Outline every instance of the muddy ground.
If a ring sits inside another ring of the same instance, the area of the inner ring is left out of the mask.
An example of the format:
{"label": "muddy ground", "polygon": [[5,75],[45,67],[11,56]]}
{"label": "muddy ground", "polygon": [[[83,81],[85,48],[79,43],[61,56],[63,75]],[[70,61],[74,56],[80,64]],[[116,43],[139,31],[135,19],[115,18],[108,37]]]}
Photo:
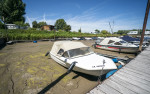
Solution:
{"label": "muddy ground", "polygon": [[[66,72],[66,68],[62,67],[49,57],[45,57],[45,53],[50,50],[53,44],[53,42],[49,41],[45,42],[41,42],[35,43],[30,42],[26,43],[16,43],[12,45],[8,45],[1,49],[0,52],[0,94],[35,94],[39,93],[54,94],[83,94],[94,88],[97,84],[98,86],[97,77],[90,76],[85,74],[74,72],[69,73],[71,74],[65,74]],[[127,54],[107,51],[103,50],[97,49],[92,48],[94,51],[99,53],[112,55],[122,57],[129,56],[127,57],[133,58],[136,56],[132,54]],[[93,41],[80,41],[87,45],[91,47],[91,45],[95,42]]]}

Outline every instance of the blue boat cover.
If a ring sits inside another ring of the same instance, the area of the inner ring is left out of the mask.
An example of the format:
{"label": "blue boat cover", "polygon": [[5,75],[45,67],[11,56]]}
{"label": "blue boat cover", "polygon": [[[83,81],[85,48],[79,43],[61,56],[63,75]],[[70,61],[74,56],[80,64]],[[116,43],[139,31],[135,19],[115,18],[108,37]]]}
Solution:
{"label": "blue boat cover", "polygon": [[140,41],[140,39],[139,38],[135,38],[128,36],[124,36],[120,38],[128,42],[135,41]]}

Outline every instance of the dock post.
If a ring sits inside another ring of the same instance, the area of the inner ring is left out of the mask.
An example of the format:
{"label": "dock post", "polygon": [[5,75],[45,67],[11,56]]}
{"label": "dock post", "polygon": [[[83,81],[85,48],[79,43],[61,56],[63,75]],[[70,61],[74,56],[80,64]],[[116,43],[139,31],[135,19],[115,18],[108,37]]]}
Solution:
{"label": "dock post", "polygon": [[150,0],[148,0],[147,5],[145,16],[143,26],[141,37],[140,42],[139,51],[143,50],[142,49],[142,46],[145,32],[147,22],[149,11],[150,4]]}

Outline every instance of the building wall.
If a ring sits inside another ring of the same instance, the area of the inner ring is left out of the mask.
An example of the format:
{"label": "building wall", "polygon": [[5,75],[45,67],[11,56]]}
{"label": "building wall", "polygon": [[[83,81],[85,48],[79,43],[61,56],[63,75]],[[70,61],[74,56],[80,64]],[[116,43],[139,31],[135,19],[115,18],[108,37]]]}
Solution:
{"label": "building wall", "polygon": [[150,31],[145,31],[145,34],[150,34]]}
{"label": "building wall", "polygon": [[6,23],[6,27],[9,29],[19,29],[19,26],[18,26],[14,24],[9,24],[11,25],[7,24]]}
{"label": "building wall", "polygon": [[128,33],[127,34],[131,35],[138,34],[138,31],[131,31]]}
{"label": "building wall", "polygon": [[50,31],[54,29],[54,26],[50,25],[48,25],[41,27],[42,30],[46,30]]}

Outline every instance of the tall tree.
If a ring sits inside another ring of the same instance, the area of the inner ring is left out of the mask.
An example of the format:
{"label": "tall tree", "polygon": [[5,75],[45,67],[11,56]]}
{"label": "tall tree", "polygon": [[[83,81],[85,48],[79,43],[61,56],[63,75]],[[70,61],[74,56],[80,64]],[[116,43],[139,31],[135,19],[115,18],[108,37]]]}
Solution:
{"label": "tall tree", "polygon": [[57,30],[62,29],[60,30],[64,30],[65,26],[67,25],[64,19],[58,19],[55,23],[55,27]]}
{"label": "tall tree", "polygon": [[39,22],[38,24],[38,28],[40,28],[45,25],[47,25],[47,23],[45,22]]}
{"label": "tall tree", "polygon": [[0,0],[0,19],[6,23],[13,23],[17,21],[21,21],[25,22],[25,17],[22,15],[25,15],[25,8],[26,4],[21,1],[23,0]]}
{"label": "tall tree", "polygon": [[5,28],[3,23],[0,21],[0,29],[4,29]]}
{"label": "tall tree", "polygon": [[102,34],[111,34],[106,30],[102,30],[101,33]]}
{"label": "tall tree", "polygon": [[70,25],[66,25],[64,28],[64,30],[68,32],[69,31],[71,30],[71,26]]}
{"label": "tall tree", "polygon": [[25,23],[24,26],[30,27],[30,24],[29,23]]}
{"label": "tall tree", "polygon": [[80,33],[81,33],[81,28],[77,31]]}
{"label": "tall tree", "polygon": [[32,27],[35,28],[39,27],[38,26],[38,25],[37,21],[33,21],[32,23]]}
{"label": "tall tree", "polygon": [[20,26],[24,26],[24,22],[22,21],[17,21],[13,23],[17,25]]}
{"label": "tall tree", "polygon": [[100,30],[96,29],[95,32],[97,34],[101,33],[100,32]]}

